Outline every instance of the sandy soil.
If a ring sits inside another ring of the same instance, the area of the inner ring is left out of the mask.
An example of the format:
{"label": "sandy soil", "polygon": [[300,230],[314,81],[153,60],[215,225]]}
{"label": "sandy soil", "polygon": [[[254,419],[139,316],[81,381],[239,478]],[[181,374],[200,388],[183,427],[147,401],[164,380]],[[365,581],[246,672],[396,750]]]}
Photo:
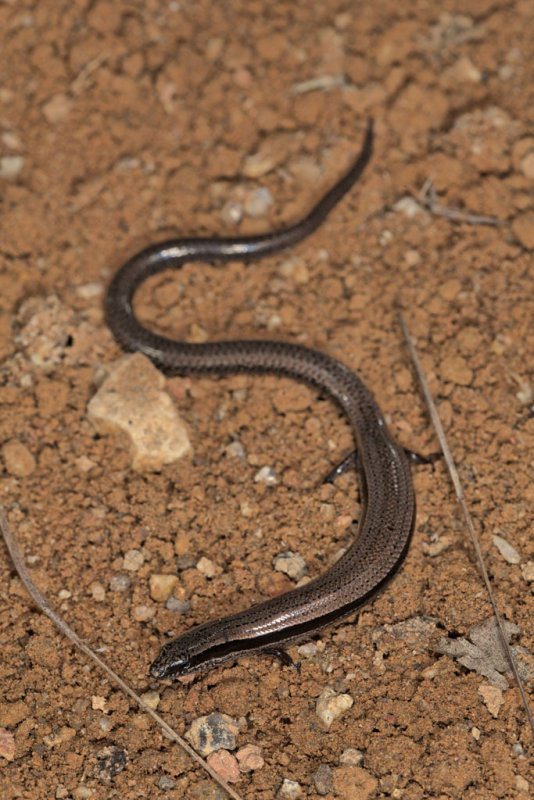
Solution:
{"label": "sandy soil", "polygon": [[[515,687],[488,703],[488,680],[433,650],[441,635],[461,636],[491,613],[442,463],[413,470],[419,508],[413,543],[400,575],[359,617],[322,633],[315,654],[303,656],[300,676],[267,658],[250,658],[213,671],[188,686],[157,686],[146,671],[165,635],[293,585],[272,567],[274,556],[291,549],[305,557],[310,575],[318,574],[351,539],[358,514],[357,478],[347,474],[333,487],[318,487],[321,478],[351,447],[350,430],[330,402],[276,378],[181,379],[171,385],[191,437],[194,455],[155,474],[135,475],[120,437],[97,437],[86,415],[95,368],[120,354],[103,322],[102,299],[109,277],[128,254],[170,234],[261,232],[297,219],[344,170],[359,150],[367,116],[376,118],[376,154],[358,185],[319,231],[294,251],[249,265],[196,265],[152,281],[140,292],[138,310],[146,321],[191,340],[274,336],[322,349],[356,370],[375,393],[396,437],[410,448],[429,453],[437,448],[394,315],[401,307],[416,338],[455,453],[503,613],[522,629],[515,641],[528,650],[534,647],[533,569],[534,433],[533,401],[534,299],[534,7],[531,0],[397,3],[191,2],[9,0],[0,6],[1,237],[0,312],[2,467],[0,493],[38,584],[56,607],[140,691],[159,690],[159,711],[182,732],[197,717],[217,710],[240,720],[239,744],[259,744],[266,765],[235,785],[244,798],[274,798],[286,778],[300,783],[300,797],[318,798],[317,768],[331,768],[331,798],[526,798],[534,788],[533,743]],[[14,760],[0,757],[1,798],[217,798],[219,790],[58,634],[30,604],[2,547],[0,551],[0,724],[15,740]],[[183,617],[150,598],[149,576],[181,569],[177,595],[192,607]],[[355,704],[327,730],[314,712],[316,699],[327,686],[352,695]],[[127,753],[126,768],[107,782],[98,754],[113,745]],[[432,214],[416,202],[426,178],[432,178],[439,205]],[[521,562],[509,564],[492,541],[496,532],[517,550]],[[253,479],[265,464],[275,469],[280,483],[269,488]],[[363,752],[360,766],[340,765],[340,756],[349,746]],[[220,568],[211,580],[194,566],[202,555]],[[124,570],[124,554],[134,548],[144,557],[136,570]],[[236,439],[244,447],[244,461],[227,450]]]}

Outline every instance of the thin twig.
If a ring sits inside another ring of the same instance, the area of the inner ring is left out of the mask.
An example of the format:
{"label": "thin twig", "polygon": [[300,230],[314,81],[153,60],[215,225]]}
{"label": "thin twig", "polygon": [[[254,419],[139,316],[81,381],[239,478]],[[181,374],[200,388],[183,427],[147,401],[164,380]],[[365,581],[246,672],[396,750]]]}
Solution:
{"label": "thin twig", "polygon": [[418,194],[418,199],[419,203],[436,216],[441,216],[456,222],[462,222],[475,225],[487,225],[496,226],[504,223],[505,221],[496,217],[483,215],[478,215],[462,211],[449,206],[443,206],[439,202],[433,180],[429,177],[425,181]]}
{"label": "thin twig", "polygon": [[534,734],[534,717],[520,676],[515,658],[505,633],[503,623],[492,588],[478,539],[465,498],[458,473],[433,399],[421,364],[405,323],[402,313],[398,313],[398,320],[407,344],[429,411],[449,472],[469,533],[478,564],[496,620],[501,643],[510,665],[515,680],[519,690],[529,724]]}
{"label": "thin twig", "polygon": [[166,736],[174,741],[224,789],[233,800],[243,800],[240,796],[232,789],[198,753],[151,708],[144,702],[142,698],[93,651],[69,626],[52,608],[33,582],[17,544],[4,511],[2,504],[0,504],[0,529],[16,570],[23,584],[38,607],[60,630],[67,637],[73,642],[75,646],[97,664],[116,685],[132,698],[143,711],[151,716],[162,729]]}

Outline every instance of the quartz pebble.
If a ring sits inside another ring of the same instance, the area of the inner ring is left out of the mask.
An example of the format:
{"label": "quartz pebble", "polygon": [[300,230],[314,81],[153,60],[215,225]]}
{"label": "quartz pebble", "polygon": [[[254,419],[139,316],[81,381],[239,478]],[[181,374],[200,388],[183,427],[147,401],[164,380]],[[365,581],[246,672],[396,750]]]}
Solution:
{"label": "quartz pebble", "polygon": [[493,534],[493,542],[507,563],[514,564],[519,564],[521,560],[519,552],[506,540],[497,534]]}
{"label": "quartz pebble", "polygon": [[263,483],[268,486],[274,485],[278,483],[278,478],[276,472],[272,467],[268,466],[264,466],[258,471],[254,477],[254,481],[258,483]]}
{"label": "quartz pebble", "polygon": [[283,798],[283,800],[294,800],[302,795],[302,790],[300,785],[298,782],[285,778],[280,788],[278,793],[278,797]]}
{"label": "quartz pebble", "polygon": [[273,198],[271,193],[266,187],[260,187],[253,192],[247,199],[245,203],[245,210],[248,216],[256,218],[265,216],[268,210],[273,203]]}
{"label": "quartz pebble", "polygon": [[327,687],[318,698],[316,702],[316,711],[317,715],[325,724],[329,728],[334,720],[342,716],[345,711],[352,707],[354,702],[352,697],[348,694],[338,694],[332,687]]}

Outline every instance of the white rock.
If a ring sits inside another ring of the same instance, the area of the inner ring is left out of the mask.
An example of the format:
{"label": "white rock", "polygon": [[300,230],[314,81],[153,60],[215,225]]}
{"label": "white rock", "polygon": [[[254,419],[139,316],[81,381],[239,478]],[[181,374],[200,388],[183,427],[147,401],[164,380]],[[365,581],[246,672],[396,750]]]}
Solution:
{"label": "white rock", "polygon": [[493,537],[493,542],[504,559],[511,564],[519,564],[521,560],[520,554],[507,540],[496,534]]}
{"label": "white rock", "polygon": [[329,728],[334,720],[342,716],[345,711],[352,707],[354,702],[352,697],[348,694],[338,694],[331,687],[327,687],[318,698],[316,702],[316,714],[325,724]]}
{"label": "white rock", "polygon": [[132,468],[137,472],[158,471],[166,464],[174,462],[190,451],[191,447],[186,429],[169,395],[163,390],[165,379],[144,354],[136,353],[116,362],[112,371],[88,404],[88,416],[101,433],[122,431],[127,436],[132,457]]}
{"label": "white rock", "polygon": [[1,158],[0,159],[0,177],[9,180],[16,178],[22,170],[24,163],[24,158],[21,156],[6,156]]}

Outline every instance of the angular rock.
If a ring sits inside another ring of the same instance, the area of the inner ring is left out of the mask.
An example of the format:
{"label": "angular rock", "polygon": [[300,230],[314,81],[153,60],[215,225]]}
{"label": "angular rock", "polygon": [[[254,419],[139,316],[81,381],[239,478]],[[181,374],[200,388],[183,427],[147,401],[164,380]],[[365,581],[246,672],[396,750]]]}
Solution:
{"label": "angular rock", "polygon": [[132,458],[132,468],[137,472],[158,471],[165,465],[174,462],[190,451],[191,447],[186,430],[169,395],[163,390],[165,379],[144,354],[136,353],[118,361],[88,405],[88,416],[100,433],[120,432],[127,436]]}

